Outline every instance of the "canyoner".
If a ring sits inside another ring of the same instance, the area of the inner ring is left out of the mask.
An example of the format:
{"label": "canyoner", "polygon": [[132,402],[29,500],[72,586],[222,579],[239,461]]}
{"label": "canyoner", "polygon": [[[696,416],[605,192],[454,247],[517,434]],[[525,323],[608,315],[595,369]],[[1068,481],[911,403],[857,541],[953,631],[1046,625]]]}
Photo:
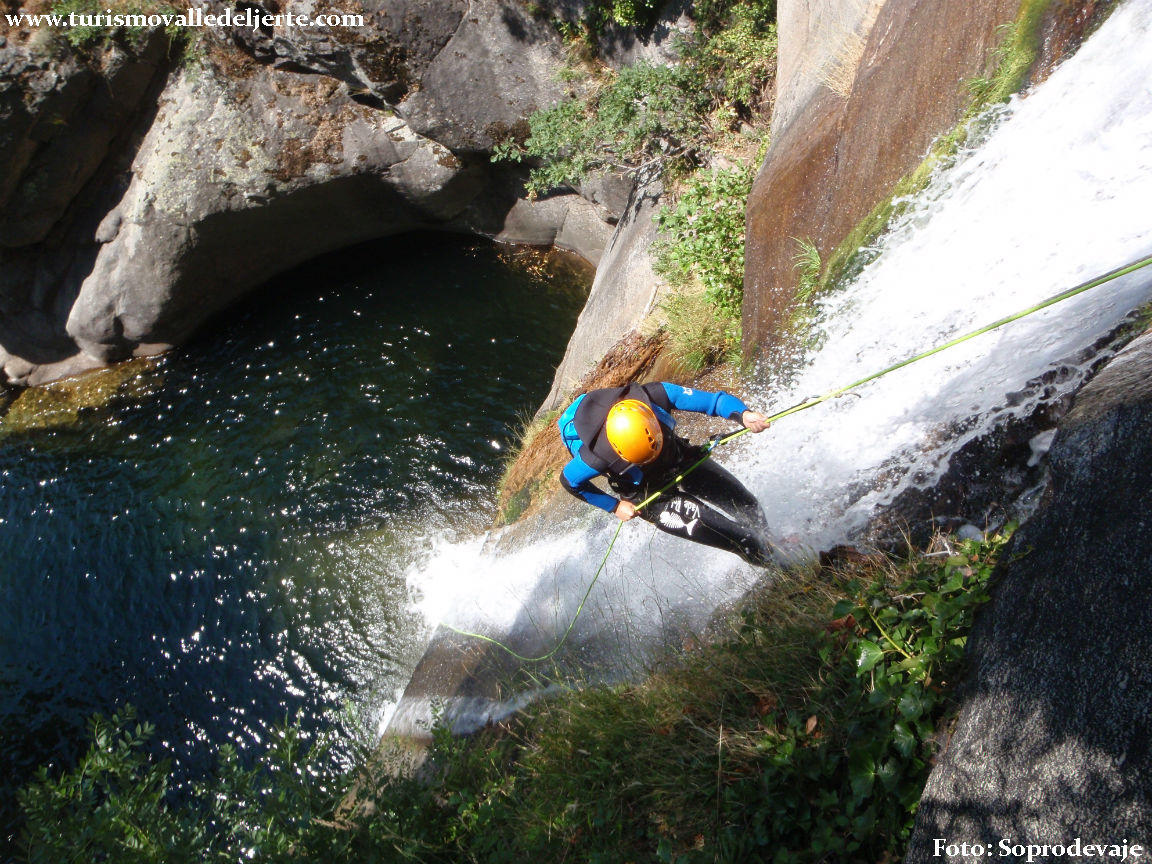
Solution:
{"label": "canyoner", "polygon": [[[734,476],[715,463],[702,464],[709,447],[694,446],[675,433],[674,409],[727,418],[743,425],[745,431],[763,432],[769,425],[762,414],[748,409],[742,401],[728,393],[700,391],[667,382],[599,389],[579,396],[558,420],[562,440],[572,458],[561,472],[560,483],[566,490],[587,503],[611,513],[623,522],[638,516],[666,533],[735,553],[754,566],[767,567],[771,562],[766,519],[756,499]],[[617,497],[606,493],[591,482],[603,476]]]}
{"label": "canyoner", "polygon": [[[741,527],[768,545],[767,526],[756,499],[731,474],[711,461],[716,449],[750,432],[762,432],[775,422],[847,394],[868,383],[1151,265],[1150,254],[1011,314],[854,381],[767,415],[748,410],[739,399],[723,392],[708,393],[670,384],[631,385],[589,392],[578,397],[558,420],[564,442],[573,457],[560,480],[566,489],[588,503],[615,514],[620,521],[571,620],[553,648],[540,656],[526,657],[490,636],[445,625],[452,632],[492,644],[518,660],[534,663],[552,659],[568,639],[608,561],[624,524],[638,514],[668,533],[734,551],[750,563],[767,566],[774,562],[766,551],[759,560],[738,546]],[[644,474],[628,476],[632,468],[656,461],[662,451],[663,419],[673,407],[740,421],[745,427],[694,447],[673,434],[678,457],[676,472],[662,472],[663,485],[645,482]],[[740,497],[743,522],[727,518],[727,525],[714,514],[721,512],[708,504],[710,528],[696,537],[682,518],[692,505],[693,495]],[[598,489],[589,481],[606,473],[614,491],[623,493],[620,500]],[[700,484],[691,479],[703,468],[708,479]],[[597,446],[595,450],[588,447],[584,435]],[[640,489],[650,493],[638,501]],[[657,416],[655,405],[663,406]]]}

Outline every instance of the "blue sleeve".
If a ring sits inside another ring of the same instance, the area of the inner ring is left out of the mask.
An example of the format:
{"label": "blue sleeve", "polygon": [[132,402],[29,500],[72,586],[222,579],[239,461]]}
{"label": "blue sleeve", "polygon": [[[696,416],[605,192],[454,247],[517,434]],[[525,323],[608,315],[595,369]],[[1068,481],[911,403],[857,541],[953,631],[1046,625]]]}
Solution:
{"label": "blue sleeve", "polygon": [[604,492],[590,482],[601,474],[589,466],[577,455],[568,462],[561,474],[561,484],[567,491],[583,500],[587,503],[604,510],[610,513],[614,511],[619,502],[616,498]]}
{"label": "blue sleeve", "polygon": [[736,422],[741,422],[743,412],[748,410],[746,405],[739,399],[723,391],[716,392],[696,390],[665,382],[663,386],[673,407],[677,409],[691,411],[717,417],[724,417]]}

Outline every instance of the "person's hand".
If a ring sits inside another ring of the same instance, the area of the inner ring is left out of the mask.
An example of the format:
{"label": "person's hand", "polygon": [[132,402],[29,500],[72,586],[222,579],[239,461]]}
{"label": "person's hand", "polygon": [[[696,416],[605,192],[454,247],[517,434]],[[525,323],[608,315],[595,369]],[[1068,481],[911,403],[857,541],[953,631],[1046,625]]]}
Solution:
{"label": "person's hand", "polygon": [[614,515],[623,522],[632,519],[638,515],[636,507],[631,502],[624,500],[620,500],[614,511]]}
{"label": "person's hand", "polygon": [[758,412],[747,410],[742,413],[741,420],[744,426],[750,431],[754,433],[759,433],[769,428],[770,423],[764,415]]}

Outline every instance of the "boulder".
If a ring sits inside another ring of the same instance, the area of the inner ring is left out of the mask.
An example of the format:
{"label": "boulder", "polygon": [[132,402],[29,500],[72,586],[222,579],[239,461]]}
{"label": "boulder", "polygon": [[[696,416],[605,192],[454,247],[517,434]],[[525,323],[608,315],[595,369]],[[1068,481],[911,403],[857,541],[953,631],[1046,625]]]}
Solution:
{"label": "boulder", "polygon": [[243,81],[226,79],[209,70],[181,76],[166,90],[165,99],[141,146],[128,190],[95,231],[100,248],[68,316],[67,332],[83,352],[102,361],[120,360],[145,346],[175,345],[185,340],[205,320],[272,275],[325,252],[416,227],[441,225],[457,215],[483,185],[483,176],[467,169],[445,147],[414,134],[399,117],[359,104],[332,77],[309,75],[286,75],[261,66]]}
{"label": "boulder", "polygon": [[[939,861],[935,840],[992,848],[990,852],[949,857],[950,861],[974,862],[1001,855],[1000,840],[1022,845],[1147,843],[1152,836],[1152,630],[1147,626],[1152,599],[1152,519],[1145,511],[1152,487],[1146,467],[1152,457],[1152,333],[1146,333],[1121,353],[1078,394],[1049,451],[1051,483],[1041,510],[1018,530],[995,573],[992,603],[979,613],[968,643],[969,675],[955,732],[924,789],[907,862]],[[1064,854],[1049,853],[1044,860],[1064,860]]]}
{"label": "boulder", "polygon": [[600,207],[578,194],[570,193],[539,199],[516,199],[505,216],[501,228],[494,238],[499,242],[538,246],[553,246],[579,255],[594,266],[598,266],[614,230]]}
{"label": "boulder", "polygon": [[559,36],[548,22],[529,15],[523,4],[506,0],[472,0],[456,31],[420,76],[420,86],[395,108],[417,133],[434,139],[458,154],[485,152],[504,139],[535,110],[556,103],[568,92],[557,76],[565,58]]}

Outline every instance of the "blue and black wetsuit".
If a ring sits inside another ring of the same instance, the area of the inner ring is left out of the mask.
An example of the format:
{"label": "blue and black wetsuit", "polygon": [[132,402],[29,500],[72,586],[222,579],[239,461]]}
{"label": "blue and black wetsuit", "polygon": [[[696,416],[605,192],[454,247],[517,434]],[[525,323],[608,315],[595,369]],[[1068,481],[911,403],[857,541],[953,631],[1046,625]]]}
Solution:
{"label": "blue and black wetsuit", "polygon": [[[594,390],[577,398],[558,421],[563,441],[573,457],[561,473],[561,483],[568,492],[607,512],[613,512],[620,500],[591,482],[602,475],[618,497],[634,502],[645,499],[703,457],[705,451],[674,434],[673,408],[740,421],[747,406],[731,394],[696,390],[665,382]],[[769,563],[766,520],[755,497],[729,472],[709,459],[642,509],[638,515],[668,533],[736,553],[749,562],[761,566]],[[644,465],[634,465],[618,456],[609,443],[603,427],[612,406],[623,399],[637,399],[651,407],[662,427],[663,445],[656,459]]]}

